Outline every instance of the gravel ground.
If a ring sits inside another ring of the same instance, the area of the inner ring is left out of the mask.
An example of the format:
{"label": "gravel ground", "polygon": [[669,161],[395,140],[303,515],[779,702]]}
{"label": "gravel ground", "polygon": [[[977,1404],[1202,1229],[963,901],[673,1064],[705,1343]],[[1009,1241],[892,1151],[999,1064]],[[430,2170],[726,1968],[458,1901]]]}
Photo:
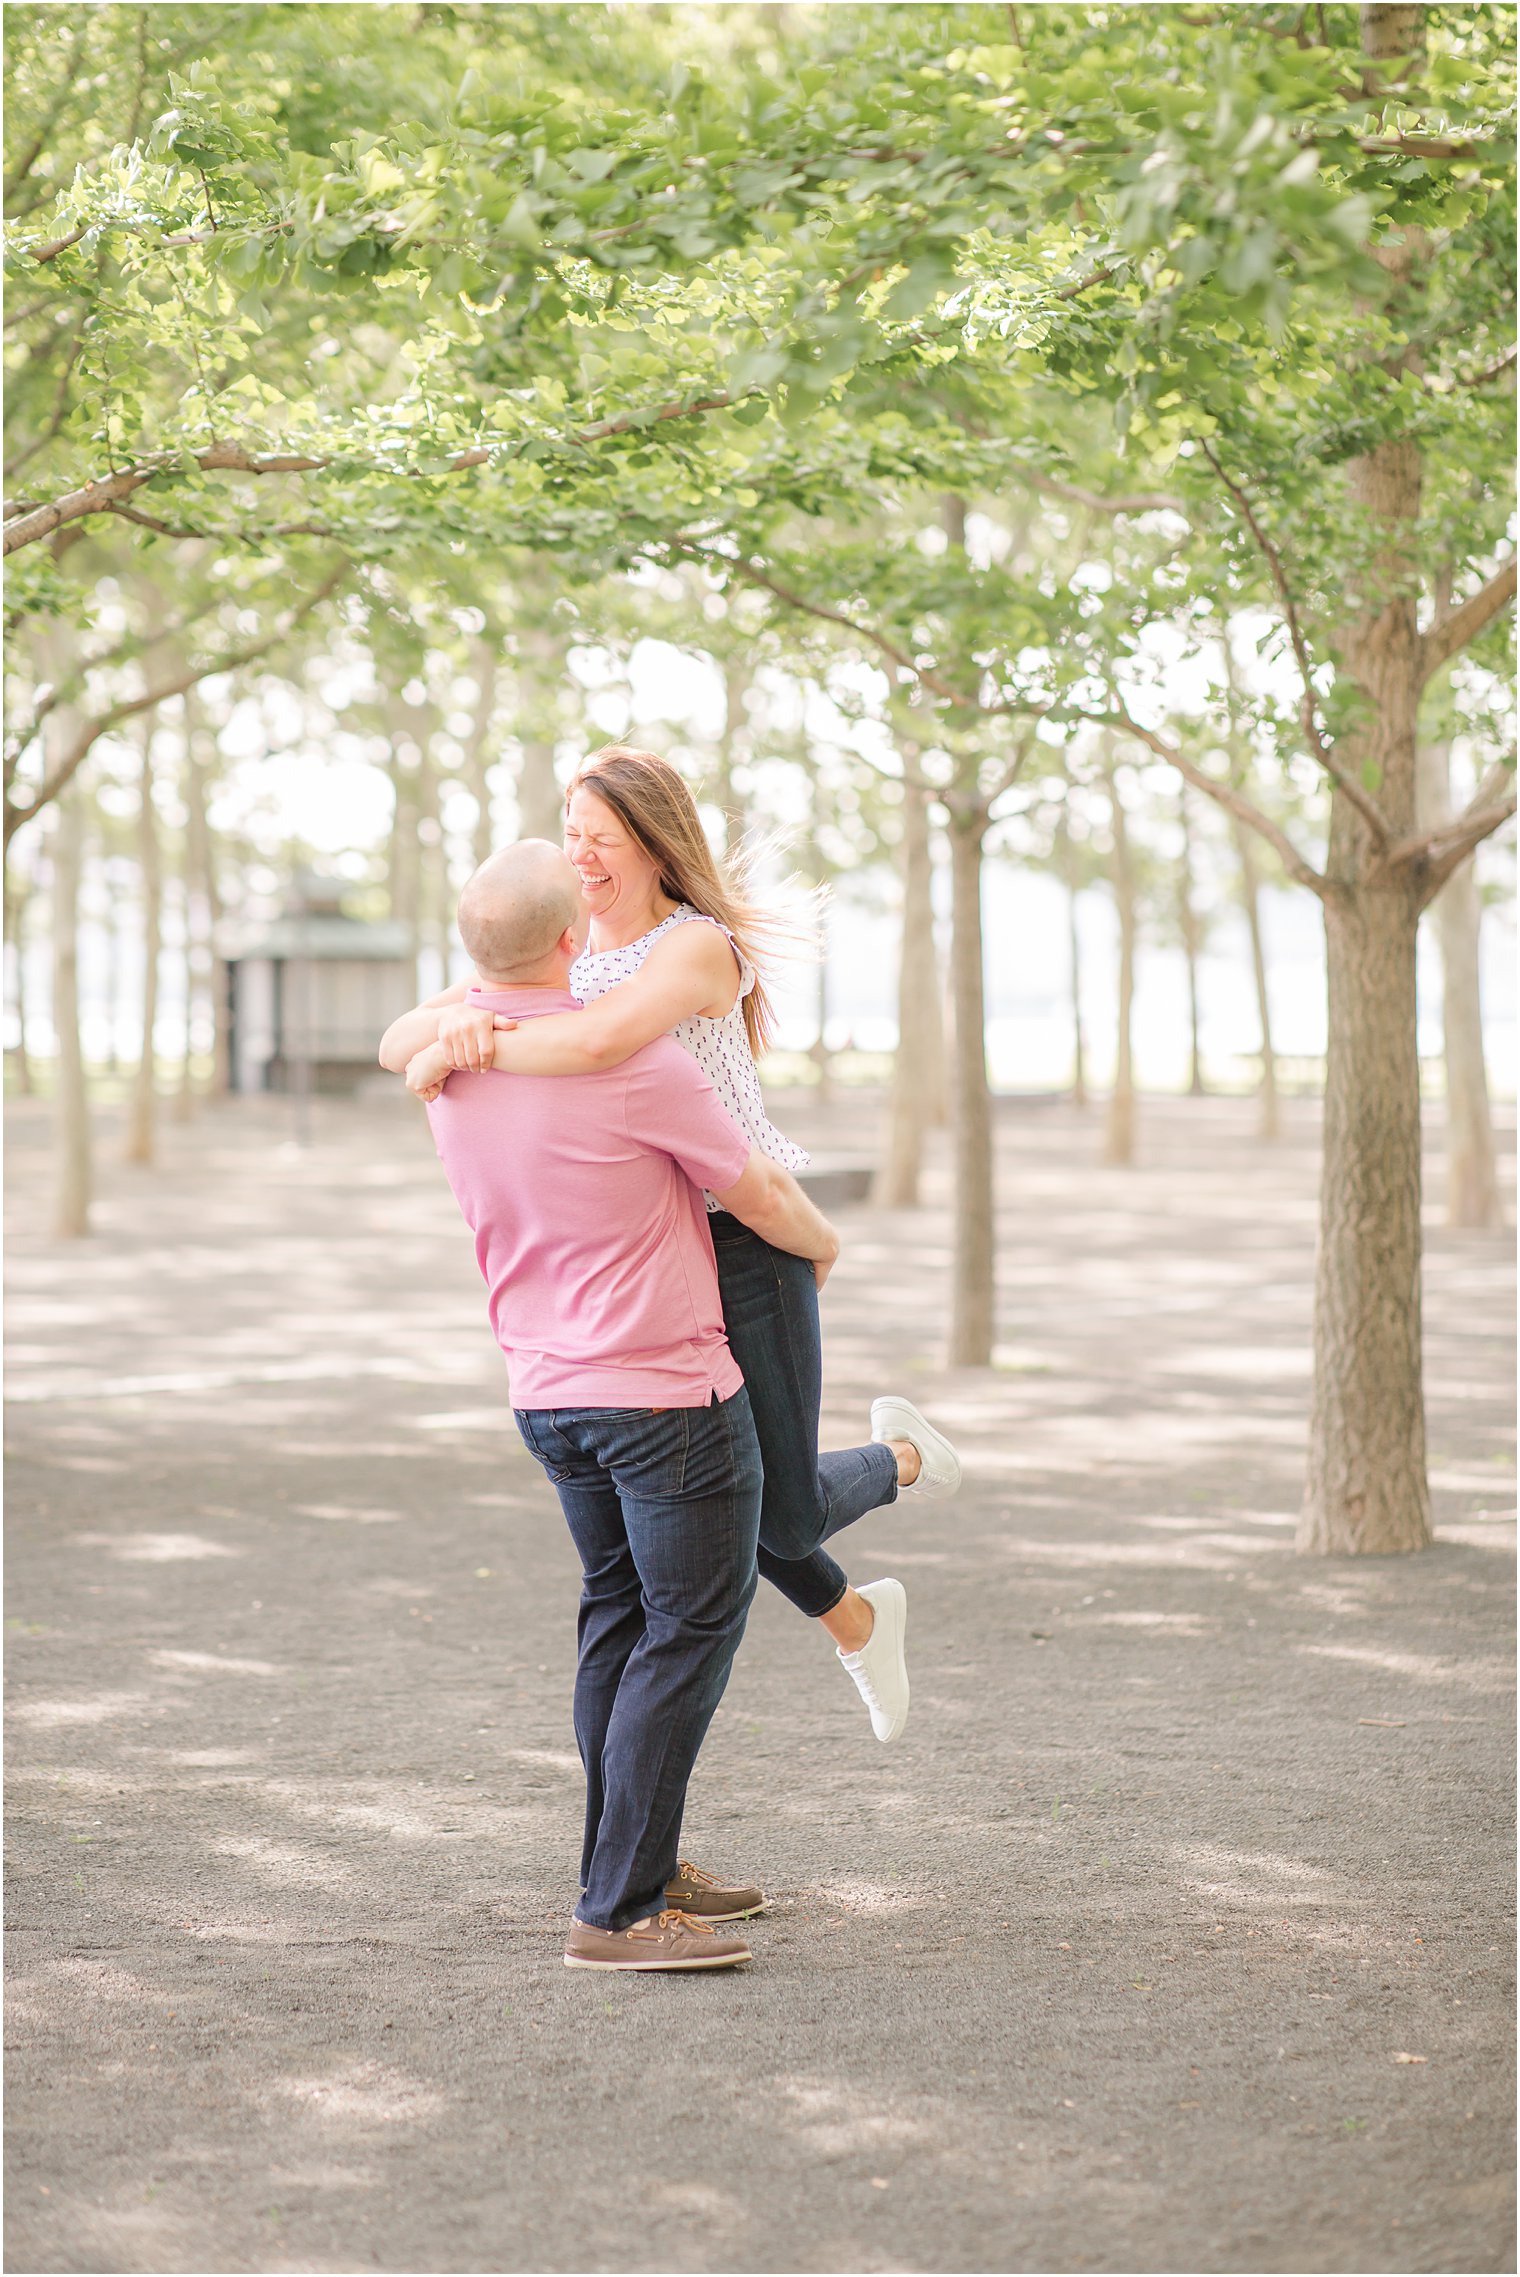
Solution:
{"label": "gravel ground", "polygon": [[[692,1789],[685,1848],[775,1894],[742,1974],[609,1982],[559,1965],[576,1859],[580,1783],[569,1723],[576,1569],[555,1505],[512,1431],[470,1250],[419,1119],[393,1098],[319,1104],[304,1147],[282,1102],[229,1103],[166,1135],[160,1170],[104,1165],[98,1234],[66,1248],[45,1240],[46,1127],[28,1103],[11,1116],[9,2268],[13,2271],[1487,2271],[1511,2268],[1512,1284],[1509,1237],[1431,1233],[1426,1299],[1437,1547],[1413,1561],[1297,1561],[1290,1550],[1304,1439],[1316,1125],[1307,1105],[1269,1150],[1233,1101],[1145,1103],[1141,1168],[1097,1170],[1095,1122],[1057,1104],[1001,1112],[1002,1343],[992,1372],[941,1369],[948,1234],[941,1169],[922,1212],[838,1211],[847,1254],[828,1292],[828,1440],[860,1438],[870,1392],[900,1384],[956,1433],[968,1458],[963,1496],[868,1518],[843,1545],[857,1581],[895,1571],[910,1587],[914,1715],[902,1742],[882,1750],[815,1628],[762,1597]],[[875,1101],[819,1108],[785,1096],[779,1119],[840,1155],[871,1151]]]}

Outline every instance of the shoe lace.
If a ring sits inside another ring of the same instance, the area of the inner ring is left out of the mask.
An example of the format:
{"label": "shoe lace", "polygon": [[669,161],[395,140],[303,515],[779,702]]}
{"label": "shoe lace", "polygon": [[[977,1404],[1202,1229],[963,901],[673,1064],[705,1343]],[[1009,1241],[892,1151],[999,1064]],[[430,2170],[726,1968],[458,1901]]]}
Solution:
{"label": "shoe lace", "polygon": [[661,1929],[677,1928],[715,1936],[716,1932],[711,1924],[678,1908],[671,1908],[663,1911],[656,1917],[656,1926]]}
{"label": "shoe lace", "polygon": [[864,1668],[858,1667],[850,1669],[851,1674],[859,1692],[869,1708],[881,1711],[882,1704],[870,1675]]}
{"label": "shoe lace", "polygon": [[714,1889],[720,1886],[716,1877],[697,1867],[689,1861],[681,1860],[678,1865],[677,1878],[699,1887],[710,1889]]}

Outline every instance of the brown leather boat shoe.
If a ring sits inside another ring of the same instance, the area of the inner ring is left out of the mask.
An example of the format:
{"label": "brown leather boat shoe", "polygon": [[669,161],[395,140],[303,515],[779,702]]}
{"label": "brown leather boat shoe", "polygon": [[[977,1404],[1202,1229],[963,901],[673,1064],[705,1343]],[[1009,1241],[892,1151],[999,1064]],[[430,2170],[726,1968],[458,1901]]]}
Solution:
{"label": "brown leather boat shoe", "polygon": [[573,1919],[563,1961],[567,1967],[631,1971],[663,1971],[723,1968],[746,1964],[753,1958],[743,1937],[719,1934],[703,1922],[678,1910],[667,1910],[621,1931],[608,1931]]}
{"label": "brown leather boat shoe", "polygon": [[713,1876],[683,1859],[665,1892],[668,1907],[708,1921],[724,1921],[748,1918],[766,1909],[767,1901],[762,1890],[751,1886],[724,1886]]}

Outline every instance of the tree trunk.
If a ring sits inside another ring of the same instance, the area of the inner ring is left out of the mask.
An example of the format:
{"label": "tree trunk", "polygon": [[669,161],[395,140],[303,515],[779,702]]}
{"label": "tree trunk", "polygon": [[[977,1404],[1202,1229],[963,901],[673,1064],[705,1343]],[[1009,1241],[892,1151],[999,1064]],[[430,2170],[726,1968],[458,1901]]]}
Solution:
{"label": "tree trunk", "polygon": [[149,714],[142,730],[138,828],[138,857],[142,899],[143,939],[142,1045],[129,1103],[125,1160],[137,1163],[150,1164],[154,1158],[157,1097],[155,1035],[158,1000],[162,889],[158,826],[153,791],[153,746],[156,730],[155,715]]}
{"label": "tree trunk", "polygon": [[[1332,795],[1325,907],[1328,995],[1325,1116],[1308,1472],[1297,1546],[1306,1551],[1375,1553],[1417,1550],[1431,1541],[1425,1455],[1420,1308],[1421,1130],[1415,988],[1418,889],[1403,870],[1390,877],[1369,826],[1338,792]],[[1373,784],[1394,839],[1413,830],[1416,817],[1416,735],[1420,690],[1414,543],[1421,503],[1421,460],[1412,440],[1394,436],[1348,464],[1348,502],[1383,539],[1367,566],[1362,607],[1340,642],[1340,662],[1362,701],[1337,754],[1348,775]],[[1422,10],[1412,4],[1371,4],[1360,11],[1368,61],[1409,53],[1419,42]],[[1407,292],[1419,246],[1397,239],[1376,248],[1397,289]]]}
{"label": "tree trunk", "polygon": [[1239,891],[1249,935],[1260,1032],[1261,1077],[1258,1095],[1259,1107],[1258,1136],[1267,1141],[1280,1137],[1280,1113],[1267,972],[1260,906],[1260,886],[1252,833],[1237,820],[1232,826],[1239,867]]}
{"label": "tree trunk", "polygon": [[55,1181],[53,1231],[62,1238],[89,1234],[92,1170],[89,1107],[79,1029],[78,976],[78,905],[83,846],[82,787],[75,781],[60,795],[52,843],[52,1022],[55,1038]]}
{"label": "tree trunk", "polygon": [[[1431,1540],[1425,1457],[1420,1310],[1421,1117],[1416,1039],[1415,952],[1419,891],[1403,868],[1390,876],[1370,827],[1338,792],[1333,793],[1325,904],[1328,1004],[1325,1116],[1308,1477],[1297,1545],[1314,1552],[1384,1553],[1416,1550]],[[1421,502],[1421,462],[1414,442],[1396,436],[1349,463],[1348,501],[1382,538],[1367,568],[1362,609],[1340,640],[1340,662],[1362,700],[1337,754],[1348,775],[1373,784],[1394,839],[1416,827],[1416,732],[1420,692],[1414,541]],[[1363,42],[1370,56],[1406,53],[1419,39],[1420,9],[1404,5],[1363,7]],[[1397,243],[1379,248],[1379,258],[1406,290],[1416,248]]]}
{"label": "tree trunk", "polygon": [[[1447,1223],[1456,1228],[1491,1228],[1503,1225],[1483,1044],[1480,979],[1481,904],[1473,862],[1470,858],[1456,870],[1430,906],[1441,956],[1443,992],[1443,1040],[1446,1078]],[[1449,744],[1438,742],[1421,745],[1419,753],[1419,812],[1421,828],[1436,829],[1453,819],[1449,777]]]}
{"label": "tree trunk", "polygon": [[[206,732],[200,719],[198,691],[190,690],[184,697],[185,738],[183,792],[186,809],[185,880],[188,925],[192,928],[191,965],[197,993],[209,1017],[212,1034],[211,1094],[220,1098],[228,1090],[230,1078],[224,969],[217,953],[216,934],[222,916],[207,809],[209,766]],[[189,1064],[187,1047],[186,1079],[188,1083]]]}
{"label": "tree trunk", "polygon": [[192,1120],[196,1105],[193,1060],[193,1032],[197,989],[199,978],[192,877],[193,861],[190,844],[191,722],[187,706],[182,712],[180,794],[186,808],[186,823],[181,847],[178,883],[182,933],[181,948],[183,999],[183,1036],[180,1063],[170,1097],[170,1113],[177,1123]]}
{"label": "tree trunk", "polygon": [[446,858],[440,809],[439,774],[434,751],[434,734],[438,723],[430,713],[418,775],[418,902],[417,925],[419,948],[431,967],[431,985],[422,981],[424,994],[448,985],[450,957],[449,939],[452,920]]}
{"label": "tree trunk", "polygon": [[1459,1228],[1497,1228],[1505,1222],[1499,1192],[1481,1024],[1480,965],[1481,906],[1472,861],[1461,866],[1439,894],[1433,908],[1443,968],[1443,1011],[1447,1101],[1447,1223]]}
{"label": "tree trunk", "polygon": [[555,843],[562,842],[564,827],[564,800],[555,769],[555,745],[550,739],[523,737],[521,741],[521,752],[517,783],[520,836],[547,839]]}
{"label": "tree trunk", "polygon": [[991,1363],[995,1299],[995,1227],[991,1105],[985,1054],[985,1006],[981,896],[982,844],[987,822],[981,807],[950,806],[953,906],[951,973],[954,1008],[954,1049],[951,1090],[952,1145],[955,1172],[952,1309],[949,1357],[951,1366],[986,1366]]}
{"label": "tree trunk", "polygon": [[1072,991],[1072,1107],[1084,1107],[1088,1102],[1088,1048],[1081,1023],[1081,935],[1076,923],[1076,855],[1072,850],[1072,832],[1064,805],[1056,822],[1056,871],[1067,896],[1067,983]]}
{"label": "tree trunk", "polygon": [[27,1036],[27,994],[25,920],[31,897],[30,892],[10,869],[7,858],[5,874],[4,912],[4,936],[9,992],[17,1023],[15,1062],[18,1089],[21,1096],[31,1096],[34,1088]]}
{"label": "tree trunk", "polygon": [[1202,1069],[1199,988],[1199,961],[1201,930],[1193,897],[1192,848],[1187,785],[1179,786],[1179,810],[1182,838],[1182,847],[1178,875],[1178,920],[1187,971],[1190,1027],[1190,1061],[1189,1096],[1203,1096],[1205,1089]]}
{"label": "tree trunk", "polygon": [[1107,1115],[1102,1159],[1108,1165],[1129,1165],[1134,1159],[1135,1108],[1132,1053],[1132,1025],[1137,920],[1134,881],[1125,809],[1116,777],[1110,776],[1107,782],[1113,843],[1113,883],[1119,927],[1118,1003],[1115,1068]]}
{"label": "tree trunk", "polygon": [[519,732],[521,752],[517,784],[520,836],[543,838],[559,845],[564,835],[564,796],[555,771],[557,699],[565,669],[566,643],[545,627],[529,627],[519,636],[524,663],[519,675],[520,713],[524,723]]}
{"label": "tree trunk", "polygon": [[749,825],[748,803],[736,785],[735,770],[746,713],[745,700],[753,680],[753,669],[747,660],[729,658],[723,666],[725,693],[725,723],[718,747],[714,778],[716,801],[724,818],[725,852],[734,856],[743,844]]}
{"label": "tree trunk", "polygon": [[391,746],[388,768],[393,786],[394,808],[386,862],[390,918],[406,927],[410,936],[416,993],[421,996],[419,915],[421,895],[421,843],[418,833],[421,753],[416,742],[413,721],[401,713],[399,704],[391,712]]}
{"label": "tree trunk", "polygon": [[804,732],[799,739],[798,755],[809,789],[811,870],[816,906],[821,918],[818,962],[815,975],[815,1006],[816,1034],[808,1053],[817,1070],[819,1099],[826,1102],[833,1096],[832,1062],[827,1040],[829,985],[829,961],[830,871],[822,847],[822,828],[828,813],[823,783],[817,766],[810,764],[811,752]]}
{"label": "tree trunk", "polygon": [[489,857],[494,845],[491,792],[488,779],[490,764],[490,734],[497,694],[497,666],[495,652],[490,640],[484,637],[474,644],[471,655],[471,670],[478,692],[465,752],[465,779],[475,803],[476,815],[472,833],[471,854],[476,869]]}
{"label": "tree trunk", "polygon": [[1075,888],[1068,888],[1067,900],[1073,1053],[1072,1074],[1072,1104],[1083,1110],[1089,1104],[1085,1067],[1085,1050],[1081,998],[1081,972],[1077,896]]}
{"label": "tree trunk", "polygon": [[1057,868],[1066,891],[1069,964],[1069,981],[1073,1047],[1072,1104],[1081,1110],[1088,1105],[1081,995],[1081,965],[1077,897],[1077,875],[1066,817],[1063,811],[1056,829]]}
{"label": "tree trunk", "polygon": [[1420,1117],[1415,1015],[1416,902],[1408,889],[1387,887],[1337,896],[1326,905],[1329,1016],[1319,1253],[1316,1272],[1314,1370],[1306,1500],[1298,1538],[1300,1549],[1324,1552],[1408,1551],[1430,1542],[1421,1369],[1420,1258]]}
{"label": "tree trunk", "polygon": [[903,893],[898,995],[898,1039],[891,1080],[888,1144],[877,1184],[877,1200],[886,1207],[912,1207],[918,1205],[924,1136],[944,1087],[944,1046],[940,983],[932,903],[932,869],[927,794],[905,783],[903,814]]}
{"label": "tree trunk", "polygon": [[182,932],[181,954],[184,1019],[180,1063],[170,1096],[170,1112],[174,1122],[184,1123],[193,1119],[196,1104],[193,1063],[193,1025],[197,977],[188,878],[182,870],[180,881],[180,901]]}
{"label": "tree trunk", "polygon": [[[106,1069],[113,1080],[122,1073],[121,1024],[124,993],[123,978],[130,966],[134,935],[132,906],[124,880],[119,890],[113,890],[112,874],[113,858],[107,849],[109,844],[102,831],[102,867],[109,906],[107,916],[111,938],[105,982],[105,1013],[107,1028]],[[123,861],[121,866],[124,872],[129,866]],[[97,804],[97,822],[101,819]]]}
{"label": "tree trunk", "polygon": [[833,1097],[832,1065],[827,1040],[829,964],[827,937],[820,942],[815,981],[815,1001],[816,1035],[810,1054],[817,1069],[819,1099],[825,1102]]}

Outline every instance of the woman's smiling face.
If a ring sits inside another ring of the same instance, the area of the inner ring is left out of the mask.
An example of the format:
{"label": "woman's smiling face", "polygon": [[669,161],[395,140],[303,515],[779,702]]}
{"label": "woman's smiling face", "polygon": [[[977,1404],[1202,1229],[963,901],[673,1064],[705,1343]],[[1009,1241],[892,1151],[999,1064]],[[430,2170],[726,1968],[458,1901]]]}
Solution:
{"label": "woman's smiling face", "polygon": [[659,882],[657,866],[643,850],[614,810],[584,785],[573,793],[567,809],[563,848],[577,873],[584,902],[594,920],[655,914]]}

